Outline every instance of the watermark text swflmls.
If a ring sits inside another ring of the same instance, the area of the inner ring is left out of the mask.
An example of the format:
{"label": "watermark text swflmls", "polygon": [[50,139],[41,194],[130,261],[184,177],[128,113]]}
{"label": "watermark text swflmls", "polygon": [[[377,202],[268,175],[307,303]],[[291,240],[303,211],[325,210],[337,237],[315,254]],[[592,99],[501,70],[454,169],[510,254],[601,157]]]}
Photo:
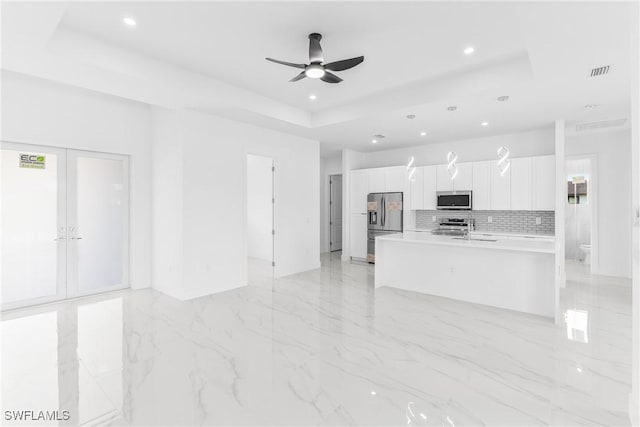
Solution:
{"label": "watermark text swflmls", "polygon": [[6,410],[4,413],[4,420],[7,421],[66,421],[70,419],[70,411],[66,410],[44,410],[46,411],[38,410]]}

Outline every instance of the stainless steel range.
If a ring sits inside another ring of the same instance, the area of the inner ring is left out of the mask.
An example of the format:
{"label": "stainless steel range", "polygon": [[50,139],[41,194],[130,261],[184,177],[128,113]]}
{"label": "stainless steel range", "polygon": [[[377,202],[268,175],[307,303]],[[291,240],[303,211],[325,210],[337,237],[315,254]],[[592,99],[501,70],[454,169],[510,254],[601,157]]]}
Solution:
{"label": "stainless steel range", "polygon": [[448,218],[439,223],[439,227],[431,231],[432,234],[439,235],[464,236],[468,234],[469,232],[474,230],[475,226],[474,219],[472,218]]}

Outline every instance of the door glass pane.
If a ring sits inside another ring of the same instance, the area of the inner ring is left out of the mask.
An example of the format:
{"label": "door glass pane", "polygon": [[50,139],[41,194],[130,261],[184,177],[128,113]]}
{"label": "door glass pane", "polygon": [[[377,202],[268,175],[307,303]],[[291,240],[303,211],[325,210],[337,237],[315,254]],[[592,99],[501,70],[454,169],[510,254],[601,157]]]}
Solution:
{"label": "door glass pane", "polygon": [[[58,157],[54,154],[0,149],[2,204],[2,302],[7,303],[47,296],[53,296],[57,294],[58,245],[65,244],[56,242],[58,222]],[[28,159],[21,163],[20,156],[25,154],[37,157],[30,165]]]}
{"label": "door glass pane", "polygon": [[125,218],[124,207],[126,195],[123,190],[123,171],[124,166],[122,161],[102,158],[77,157],[77,227],[76,236],[80,239],[73,242],[77,244],[78,288],[81,293],[122,285],[124,268],[124,244]]}

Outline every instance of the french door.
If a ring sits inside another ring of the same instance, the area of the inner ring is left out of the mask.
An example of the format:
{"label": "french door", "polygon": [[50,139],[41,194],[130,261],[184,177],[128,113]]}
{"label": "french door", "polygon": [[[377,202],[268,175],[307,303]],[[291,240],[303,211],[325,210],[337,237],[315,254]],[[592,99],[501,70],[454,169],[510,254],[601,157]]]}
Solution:
{"label": "french door", "polygon": [[0,151],[2,202],[1,212],[2,238],[2,310],[125,288],[129,286],[129,171],[128,156],[3,142]]}

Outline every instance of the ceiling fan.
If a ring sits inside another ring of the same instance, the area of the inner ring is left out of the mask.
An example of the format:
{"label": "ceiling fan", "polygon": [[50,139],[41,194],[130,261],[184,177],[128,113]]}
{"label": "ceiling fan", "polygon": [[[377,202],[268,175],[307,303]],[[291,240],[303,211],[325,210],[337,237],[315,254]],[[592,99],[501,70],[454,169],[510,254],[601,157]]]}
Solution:
{"label": "ceiling fan", "polygon": [[329,71],[343,71],[354,67],[363,62],[364,56],[347,59],[324,64],[323,52],[320,43],[322,35],[318,33],[311,33],[309,36],[309,64],[299,64],[268,58],[265,59],[272,62],[297,68],[303,69],[302,72],[290,80],[290,82],[298,81],[306,77],[313,78],[318,78],[327,83],[338,83],[344,80]]}

